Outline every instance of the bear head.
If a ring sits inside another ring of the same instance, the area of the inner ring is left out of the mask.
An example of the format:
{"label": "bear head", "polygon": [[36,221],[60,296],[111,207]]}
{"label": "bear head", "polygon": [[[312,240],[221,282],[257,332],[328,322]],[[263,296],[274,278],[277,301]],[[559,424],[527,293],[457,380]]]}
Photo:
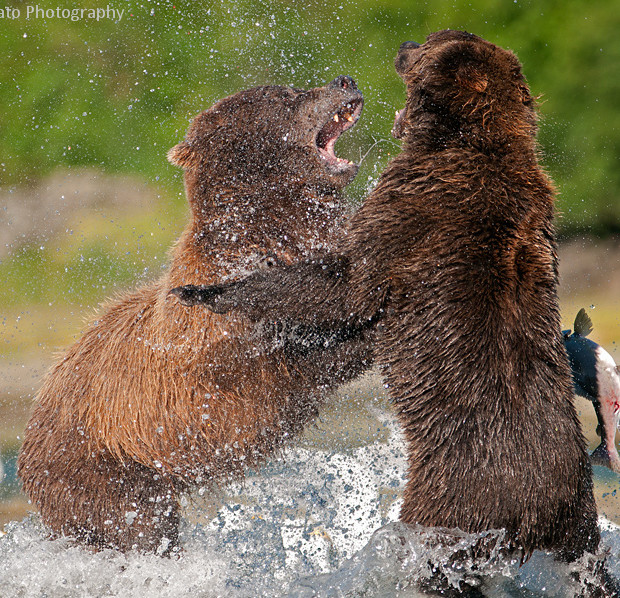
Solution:
{"label": "bear head", "polygon": [[455,140],[495,151],[518,138],[533,138],[536,133],[536,115],[534,102],[521,70],[520,62],[514,54],[472,34],[460,31],[444,30],[429,35],[425,43],[406,42],[401,45],[395,60],[396,70],[407,86],[407,100],[405,108],[397,113],[392,134],[398,138],[418,137],[425,134],[440,144],[445,144],[447,140]]}
{"label": "bear head", "polygon": [[341,134],[355,124],[362,110],[364,98],[351,77],[341,76],[324,86],[307,90],[278,86],[264,86],[242,91],[219,101],[209,109],[195,117],[183,141],[170,150],[168,157],[170,162],[184,169],[187,186],[226,185],[233,188],[242,185],[256,186],[293,185],[300,184],[328,192],[342,188],[352,180],[358,169],[357,165],[334,154],[334,144]]}

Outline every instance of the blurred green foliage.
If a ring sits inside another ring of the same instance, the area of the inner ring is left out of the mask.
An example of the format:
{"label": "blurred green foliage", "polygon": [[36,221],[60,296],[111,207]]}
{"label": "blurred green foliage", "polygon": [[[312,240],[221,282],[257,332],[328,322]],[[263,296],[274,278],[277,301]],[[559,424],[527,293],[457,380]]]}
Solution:
{"label": "blurred green foliage", "polygon": [[[174,215],[182,213],[182,174],[166,162],[166,151],[183,137],[190,117],[212,104],[217,98],[257,84],[274,83],[307,87],[322,84],[340,74],[352,75],[365,94],[366,104],[360,124],[339,143],[339,154],[355,160],[368,153],[349,195],[360,202],[398,146],[389,136],[395,110],[403,105],[404,89],[391,64],[400,42],[410,39],[422,41],[429,32],[443,28],[466,29],[518,53],[533,92],[540,95],[542,160],[561,190],[559,228],[565,236],[582,232],[605,234],[620,231],[620,35],[620,13],[617,0],[423,0],[355,0],[351,1],[309,0],[302,4],[285,1],[114,1],[108,5],[125,13],[120,21],[26,18],[28,2],[15,0],[9,6],[21,10],[20,18],[0,18],[0,185],[4,190],[38,181],[58,168],[95,167],[107,173],[135,173],[162,188]],[[6,289],[33,275],[83,294],[83,276],[96,276],[102,281],[128,280],[152,265],[150,256],[124,262],[100,230],[90,244],[68,247],[60,263],[49,249],[20,248],[0,264],[0,277]],[[47,286],[42,282],[31,289],[29,299],[36,302]],[[35,4],[44,9],[64,6],[45,0]],[[65,8],[94,7],[89,2],[75,2]]]}

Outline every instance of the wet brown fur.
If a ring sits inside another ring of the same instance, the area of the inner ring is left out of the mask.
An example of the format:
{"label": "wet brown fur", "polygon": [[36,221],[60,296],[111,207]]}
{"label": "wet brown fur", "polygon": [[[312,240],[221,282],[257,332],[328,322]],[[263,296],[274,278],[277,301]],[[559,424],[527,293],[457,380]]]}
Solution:
{"label": "wet brown fur", "polygon": [[328,388],[362,370],[369,355],[365,344],[355,339],[336,349],[327,361],[313,352],[291,352],[284,346],[266,347],[242,318],[183,308],[168,292],[175,286],[207,281],[214,283],[233,278],[248,270],[302,258],[312,250],[329,247],[332,231],[344,214],[337,193],[356,173],[353,167],[342,173],[326,169],[316,152],[313,135],[346,99],[361,97],[350,78],[340,78],[325,87],[306,91],[273,86],[244,91],[221,101],[195,118],[184,141],[170,151],[171,162],[184,168],[191,220],[172,251],[170,268],[159,280],[126,294],[105,306],[80,338],[49,372],[38,395],[19,458],[19,473],[26,493],[40,510],[42,519],[57,534],[69,535],[95,547],[168,552],[178,543],[179,495],[193,483],[221,483],[261,462],[316,414]]}
{"label": "wet brown fur", "polygon": [[338,251],[305,262],[254,275],[242,282],[207,290],[204,301],[217,312],[236,310],[252,317],[296,321],[329,332],[374,326],[377,331],[375,351],[405,433],[408,449],[408,477],[401,514],[403,522],[475,532],[504,528],[511,546],[527,557],[534,549],[549,549],[568,561],[598,548],[599,536],[588,455],[573,403],[570,369],[563,346],[557,295],[557,259],[554,232],[554,189],[537,160],[535,107],[517,59],[512,53],[464,32],[446,31],[431,34],[424,45],[402,44],[395,65],[407,87],[406,109],[394,127],[402,139],[403,152],[389,163],[377,186],[344,231]]}

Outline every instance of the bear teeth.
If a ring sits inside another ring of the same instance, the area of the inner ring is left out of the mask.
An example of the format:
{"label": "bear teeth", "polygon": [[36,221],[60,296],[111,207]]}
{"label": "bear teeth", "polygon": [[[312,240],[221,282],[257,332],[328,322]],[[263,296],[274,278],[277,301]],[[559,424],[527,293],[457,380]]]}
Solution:
{"label": "bear teeth", "polygon": [[349,112],[345,112],[340,115],[338,113],[333,116],[333,120],[338,123],[340,122],[340,118],[342,118],[346,120],[351,123],[354,122],[354,118],[352,114]]}
{"label": "bear teeth", "polygon": [[355,166],[355,163],[349,160],[341,158],[335,155],[334,150],[335,143],[342,133],[354,125],[361,110],[362,100],[347,103],[343,105],[332,115],[324,126],[318,133],[315,141],[319,155],[330,167],[340,170],[346,167]]}

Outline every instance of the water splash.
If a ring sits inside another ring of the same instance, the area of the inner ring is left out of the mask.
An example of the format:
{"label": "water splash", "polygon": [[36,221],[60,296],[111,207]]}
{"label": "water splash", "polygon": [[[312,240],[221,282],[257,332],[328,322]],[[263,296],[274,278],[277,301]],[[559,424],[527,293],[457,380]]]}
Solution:
{"label": "water splash", "polygon": [[[9,524],[0,540],[0,596],[27,598],[126,598],[189,598],[322,597],[373,598],[422,596],[416,588],[419,583],[441,577],[448,586],[457,587],[466,579],[474,586],[485,576],[481,589],[488,597],[561,598],[577,595],[571,577],[572,567],[557,563],[550,555],[538,552],[522,567],[496,547],[502,532],[473,535],[405,526],[397,521],[405,466],[403,440],[392,417],[378,411],[373,414],[382,430],[369,444],[331,451],[299,446],[248,477],[244,483],[231,486],[219,496],[194,497],[194,511],[188,508],[181,532],[182,552],[166,560],[152,555],[122,554],[110,550],[94,553],[74,545],[67,539],[51,540],[36,516]],[[620,578],[620,529],[602,519],[603,546],[609,550],[609,570]],[[483,558],[474,558],[481,540],[489,546]]]}
{"label": "water splash", "polygon": [[0,595],[28,598],[40,597],[59,598],[105,597],[166,598],[210,598],[222,595],[221,591],[226,588],[227,564],[213,549],[213,540],[206,537],[193,539],[188,543],[185,553],[178,559],[163,559],[154,555],[122,554],[111,550],[95,553],[73,546],[67,539],[49,540],[45,530],[36,518],[32,517],[20,522],[13,522],[6,526],[6,535],[0,541]]}

